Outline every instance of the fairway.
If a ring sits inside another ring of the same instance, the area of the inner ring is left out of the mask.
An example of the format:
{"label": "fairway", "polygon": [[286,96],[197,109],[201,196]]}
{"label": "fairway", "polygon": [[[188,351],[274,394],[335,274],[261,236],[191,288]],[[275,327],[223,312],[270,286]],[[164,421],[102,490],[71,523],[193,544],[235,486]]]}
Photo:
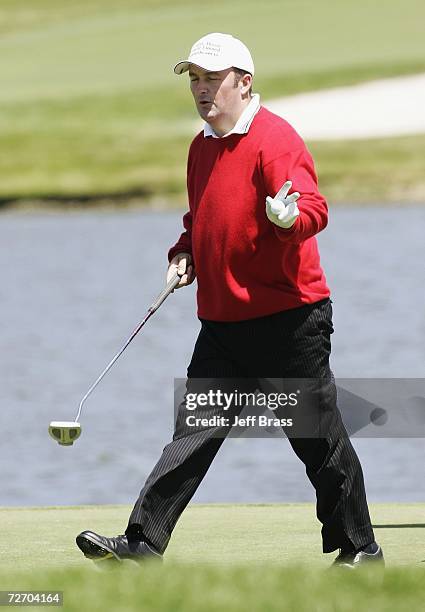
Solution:
{"label": "fairway", "polygon": [[[2,75],[0,102],[56,99],[69,100],[80,95],[103,93],[113,95],[118,90],[148,92],[163,87],[179,88],[171,67],[188,50],[192,42],[205,32],[222,31],[224,25],[236,36],[249,41],[259,75],[264,80],[274,81],[279,76],[303,76],[340,70],[349,73],[348,80],[356,72],[367,76],[373,66],[394,74],[409,71],[408,66],[424,68],[422,22],[425,15],[423,3],[418,0],[405,0],[401,8],[399,0],[380,0],[372,4],[366,0],[335,2],[331,0],[294,2],[287,0],[266,0],[260,4],[254,0],[217,1],[212,5],[185,0],[176,3],[169,0],[122,0],[119,5],[111,0],[77,0],[71,4],[63,0],[39,0],[29,9],[26,0],[7,0],[2,2],[1,11],[0,71]],[[287,52],[297,45],[297,53]],[[269,95],[273,92],[268,86],[265,94]],[[361,45],[357,38],[361,30]]]}
{"label": "fairway", "polygon": [[320,524],[315,520],[313,504],[230,505],[192,505],[186,510],[176,528],[162,564],[148,563],[141,567],[127,561],[114,572],[99,573],[91,562],[85,559],[74,544],[75,535],[87,528],[109,535],[124,532],[130,506],[96,506],[49,508],[2,508],[0,514],[3,534],[0,563],[0,589],[63,590],[66,610],[221,610],[295,610],[302,611],[353,610],[364,601],[377,610],[419,609],[425,595],[425,548],[423,544],[425,504],[371,504],[371,513],[377,539],[383,545],[387,564],[384,578],[380,572],[325,572],[336,554],[321,555]]}
{"label": "fairway", "polygon": [[[231,3],[219,0],[211,6],[184,0],[176,4],[168,0],[124,0],[118,5],[110,0],[78,0],[74,2],[39,0],[29,8],[25,0],[4,0],[0,9],[0,111],[0,129],[2,133],[0,203],[27,198],[79,199],[120,196],[122,200],[163,196],[184,203],[186,155],[196,117],[186,77],[178,78],[172,73],[173,64],[186,54],[192,42],[208,31],[231,31],[250,45],[256,64],[255,89],[261,93],[263,101],[286,94],[360,82],[369,79],[425,71],[422,24],[425,17],[425,5],[418,0],[369,2],[365,0],[336,3],[331,0],[308,2],[236,0]],[[423,164],[411,162],[423,145],[425,137],[407,139],[363,144],[366,160],[349,143],[317,151],[318,168],[329,198],[354,202],[377,201],[419,201],[424,197]],[[378,173],[370,165],[370,158],[380,161]],[[339,162],[342,148],[344,168]]]}

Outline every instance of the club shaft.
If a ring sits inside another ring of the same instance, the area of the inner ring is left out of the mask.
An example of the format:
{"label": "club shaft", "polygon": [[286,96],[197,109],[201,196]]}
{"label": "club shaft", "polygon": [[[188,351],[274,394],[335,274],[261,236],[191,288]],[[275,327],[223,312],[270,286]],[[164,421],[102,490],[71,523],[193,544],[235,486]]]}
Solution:
{"label": "club shaft", "polygon": [[168,296],[175,288],[178,284],[180,280],[180,276],[176,274],[168,283],[164,289],[149,308],[144,318],[135,329],[122,347],[109,363],[89,389],[80,402],[78,412],[75,419],[75,423],[79,421],[83,405],[90,395],[119,358],[142,328],[148,320],[161,305]]}

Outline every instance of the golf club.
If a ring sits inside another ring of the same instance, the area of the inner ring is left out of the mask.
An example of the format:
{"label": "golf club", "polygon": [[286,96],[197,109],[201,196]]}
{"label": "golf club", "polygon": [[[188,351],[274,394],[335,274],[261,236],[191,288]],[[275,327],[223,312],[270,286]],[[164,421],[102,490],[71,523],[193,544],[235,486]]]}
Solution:
{"label": "golf club", "polygon": [[62,446],[72,446],[74,442],[78,439],[81,433],[81,426],[79,421],[84,403],[106,374],[111,368],[139,332],[148,320],[160,306],[168,296],[176,287],[180,280],[180,275],[177,274],[172,277],[163,290],[149,308],[144,318],[134,330],[123,346],[113,358],[88,390],[80,402],[78,411],[74,421],[54,421],[50,422],[48,430],[51,437]]}

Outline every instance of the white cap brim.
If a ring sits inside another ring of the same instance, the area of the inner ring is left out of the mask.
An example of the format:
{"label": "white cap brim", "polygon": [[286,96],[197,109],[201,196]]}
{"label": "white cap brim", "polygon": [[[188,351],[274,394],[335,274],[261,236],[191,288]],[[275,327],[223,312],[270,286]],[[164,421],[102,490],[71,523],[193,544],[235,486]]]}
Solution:
{"label": "white cap brim", "polygon": [[182,74],[190,69],[190,66],[193,65],[208,71],[216,72],[227,69],[233,67],[230,65],[224,65],[220,64],[202,65],[187,60],[177,63],[174,69],[174,74]]}

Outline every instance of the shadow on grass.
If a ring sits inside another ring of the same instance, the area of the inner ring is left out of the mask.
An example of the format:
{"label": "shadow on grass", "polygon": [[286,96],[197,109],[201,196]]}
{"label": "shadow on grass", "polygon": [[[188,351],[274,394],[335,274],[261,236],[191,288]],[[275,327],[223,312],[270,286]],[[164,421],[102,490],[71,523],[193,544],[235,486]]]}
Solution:
{"label": "shadow on grass", "polygon": [[374,523],[373,527],[374,529],[381,528],[425,528],[425,523],[421,523],[423,524],[379,524],[375,525]]}
{"label": "shadow on grass", "polygon": [[112,201],[116,203],[125,203],[133,199],[145,199],[153,195],[153,190],[145,188],[138,188],[136,189],[120,192],[111,192],[87,194],[57,194],[45,195],[0,197],[0,209],[5,209],[20,204],[24,204],[30,202],[38,202],[50,205],[75,205],[98,204],[108,201]]}

